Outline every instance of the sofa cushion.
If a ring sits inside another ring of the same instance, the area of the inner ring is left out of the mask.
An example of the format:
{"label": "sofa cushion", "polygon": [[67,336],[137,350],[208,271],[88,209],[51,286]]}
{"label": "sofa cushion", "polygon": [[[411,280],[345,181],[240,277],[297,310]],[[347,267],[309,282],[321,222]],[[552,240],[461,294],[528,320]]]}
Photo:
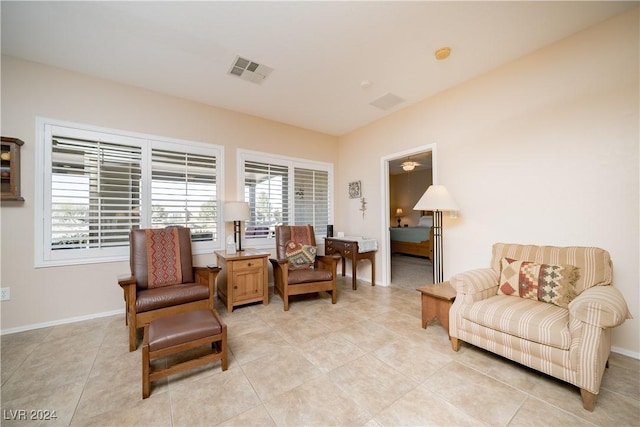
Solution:
{"label": "sofa cushion", "polygon": [[569,311],[564,308],[530,299],[520,298],[504,295],[497,295],[486,299],[461,306],[461,316],[472,322],[486,327],[495,330],[531,341],[565,350],[570,349],[571,337],[569,326]]}
{"label": "sofa cushion", "polygon": [[518,296],[557,305],[566,308],[575,296],[574,285],[579,276],[579,270],[575,266],[559,264],[543,264],[507,258],[502,258],[501,263],[501,272],[499,281],[498,294]]}
{"label": "sofa cushion", "polygon": [[493,247],[491,266],[498,275],[500,274],[500,263],[502,258],[506,257],[526,261],[548,264],[566,264],[575,266],[580,269],[580,275],[575,285],[575,290],[578,295],[584,290],[595,286],[612,284],[612,266],[610,256],[606,250],[595,247],[559,247],[496,243]]}
{"label": "sofa cushion", "polygon": [[317,251],[316,246],[307,245],[292,241],[288,241],[286,245],[285,255],[289,262],[288,265],[289,270],[304,269],[309,269],[314,265]]}

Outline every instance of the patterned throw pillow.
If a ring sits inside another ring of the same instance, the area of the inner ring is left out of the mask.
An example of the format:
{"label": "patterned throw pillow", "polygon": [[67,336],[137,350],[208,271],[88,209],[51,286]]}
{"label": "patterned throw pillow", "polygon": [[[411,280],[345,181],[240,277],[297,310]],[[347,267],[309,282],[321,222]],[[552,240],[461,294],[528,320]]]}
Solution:
{"label": "patterned throw pillow", "polygon": [[579,277],[579,268],[571,265],[553,264],[543,264],[506,258],[501,258],[501,275],[497,294],[512,295],[554,304],[558,306],[566,308],[575,296],[574,286]]}
{"label": "patterned throw pillow", "polygon": [[309,269],[314,265],[317,251],[315,246],[306,245],[292,241],[288,241],[286,245],[285,254],[289,262],[289,270],[302,269]]}

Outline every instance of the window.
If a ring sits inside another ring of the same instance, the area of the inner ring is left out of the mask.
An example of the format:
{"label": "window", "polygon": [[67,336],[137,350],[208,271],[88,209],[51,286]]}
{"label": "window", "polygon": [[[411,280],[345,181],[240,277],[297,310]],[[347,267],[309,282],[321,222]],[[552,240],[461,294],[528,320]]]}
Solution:
{"label": "window", "polygon": [[244,201],[248,202],[252,218],[245,222],[245,237],[252,245],[269,244],[274,235],[275,226],[282,224],[303,225],[312,224],[317,237],[326,236],[326,229],[332,217],[332,200],[331,193],[333,174],[332,165],[328,164],[241,150],[240,156]]}
{"label": "window", "polygon": [[129,231],[133,228],[160,228],[172,224],[191,228],[194,253],[209,252],[219,247],[218,184],[217,166],[221,160],[222,149],[216,146],[135,135],[121,131],[105,130],[55,122],[42,119],[37,124],[42,143],[38,145],[37,176],[44,177],[37,187],[36,266],[58,265],[125,260],[129,258]]}

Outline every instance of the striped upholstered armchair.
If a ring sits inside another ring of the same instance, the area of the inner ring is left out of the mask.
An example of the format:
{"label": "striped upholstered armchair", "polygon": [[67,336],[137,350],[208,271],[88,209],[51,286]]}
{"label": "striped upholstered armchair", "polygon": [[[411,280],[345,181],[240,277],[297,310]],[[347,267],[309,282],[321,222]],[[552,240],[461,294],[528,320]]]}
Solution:
{"label": "striped upholstered armchair", "polygon": [[471,270],[451,277],[450,282],[458,293],[450,311],[450,334],[453,350],[458,352],[460,340],[485,349],[579,387],[584,408],[593,412],[611,347],[611,329],[631,317],[622,294],[612,285],[612,266],[609,253],[603,249],[592,247],[553,247],[496,243],[493,247],[491,268]]}

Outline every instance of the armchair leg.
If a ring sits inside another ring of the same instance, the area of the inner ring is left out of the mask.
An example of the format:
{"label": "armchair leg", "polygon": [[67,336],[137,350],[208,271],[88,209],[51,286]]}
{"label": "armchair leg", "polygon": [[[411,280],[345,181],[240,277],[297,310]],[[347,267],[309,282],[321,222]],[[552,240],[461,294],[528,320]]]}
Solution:
{"label": "armchair leg", "polygon": [[459,341],[457,337],[450,337],[451,344],[453,351],[458,352],[459,350]]}
{"label": "armchair leg", "polygon": [[130,320],[129,318],[129,351],[132,352],[136,350],[137,331],[137,327],[135,318],[134,314]]}
{"label": "armchair leg", "polygon": [[580,389],[584,409],[588,411],[593,412],[594,411],[597,397],[597,394],[594,394],[584,389]]}

